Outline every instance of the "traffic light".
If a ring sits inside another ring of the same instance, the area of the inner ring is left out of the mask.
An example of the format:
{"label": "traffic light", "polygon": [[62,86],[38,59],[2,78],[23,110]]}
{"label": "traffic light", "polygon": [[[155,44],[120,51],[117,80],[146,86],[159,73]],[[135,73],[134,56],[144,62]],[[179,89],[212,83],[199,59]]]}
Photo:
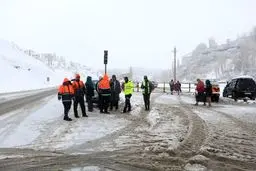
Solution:
{"label": "traffic light", "polygon": [[104,64],[107,64],[108,62],[108,50],[104,50]]}

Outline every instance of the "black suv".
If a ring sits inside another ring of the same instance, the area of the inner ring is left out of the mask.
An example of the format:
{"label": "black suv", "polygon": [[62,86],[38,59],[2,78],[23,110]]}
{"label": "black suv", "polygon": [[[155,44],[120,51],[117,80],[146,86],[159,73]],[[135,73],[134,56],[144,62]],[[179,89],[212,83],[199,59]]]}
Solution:
{"label": "black suv", "polygon": [[256,94],[256,84],[252,77],[239,77],[233,79],[229,82],[228,83],[225,88],[223,92],[223,97],[227,97],[231,96],[236,102],[237,100],[238,99],[242,99],[246,97],[250,98],[251,100],[255,100]]}

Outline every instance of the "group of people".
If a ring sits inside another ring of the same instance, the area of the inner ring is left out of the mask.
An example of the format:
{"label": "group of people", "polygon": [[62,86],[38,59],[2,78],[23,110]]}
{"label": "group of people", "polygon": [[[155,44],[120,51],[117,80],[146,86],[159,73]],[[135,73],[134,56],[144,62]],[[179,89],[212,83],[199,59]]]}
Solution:
{"label": "group of people", "polygon": [[[68,115],[72,105],[73,100],[73,104],[74,114],[76,118],[79,118],[78,111],[77,109],[79,104],[81,108],[82,114],[83,117],[87,117],[85,105],[84,97],[86,97],[86,101],[88,104],[88,111],[91,112],[93,111],[93,97],[96,89],[98,96],[98,104],[100,111],[100,113],[104,113],[109,114],[109,110],[112,111],[114,107],[117,111],[119,108],[120,93],[123,90],[125,97],[125,105],[122,113],[131,112],[131,104],[130,100],[132,96],[133,92],[134,84],[127,78],[129,77],[124,77],[124,83],[121,85],[114,74],[110,80],[106,73],[102,78],[101,76],[95,86],[93,82],[91,76],[88,76],[85,85],[80,79],[80,75],[76,74],[74,79],[70,80],[65,78],[62,84],[58,90],[58,100],[62,100],[64,108],[64,120],[69,121],[73,121]],[[144,76],[144,79],[141,85],[143,92],[143,97],[145,104],[145,110],[150,110],[150,95],[153,90],[153,84],[148,80],[147,76]]]}
{"label": "group of people", "polygon": [[72,104],[72,101],[74,101],[73,106],[75,118],[79,118],[79,117],[77,108],[79,103],[82,111],[82,116],[84,117],[88,117],[88,115],[86,113],[85,107],[84,96],[86,93],[86,89],[84,84],[83,81],[80,80],[80,75],[78,74],[76,74],[75,79],[70,80],[66,78],[64,79],[63,84],[59,87],[58,94],[58,100],[61,100],[62,98],[62,102],[64,107],[64,120],[68,121],[72,121],[72,120],[68,115],[70,109]]}
{"label": "group of people", "polygon": [[207,101],[208,103],[209,108],[211,105],[212,88],[212,85],[210,81],[211,80],[206,80],[204,85],[204,82],[202,80],[198,79],[197,78],[196,93],[196,104],[195,104],[197,107],[198,103],[198,102],[202,101],[204,104],[205,106]]}
{"label": "group of people", "polygon": [[171,93],[173,96],[173,92],[176,91],[178,94],[178,96],[181,92],[181,83],[179,81],[175,82],[176,81],[171,80],[169,83]]}

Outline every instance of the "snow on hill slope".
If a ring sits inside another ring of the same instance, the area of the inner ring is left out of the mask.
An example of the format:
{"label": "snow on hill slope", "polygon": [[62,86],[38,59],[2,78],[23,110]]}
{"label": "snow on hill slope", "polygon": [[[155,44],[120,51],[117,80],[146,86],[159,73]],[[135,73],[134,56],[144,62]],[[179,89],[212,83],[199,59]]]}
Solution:
{"label": "snow on hill slope", "polygon": [[[49,87],[56,86],[62,83],[64,77],[72,78],[75,72],[79,72],[83,73],[82,68],[73,68],[75,67],[69,69],[60,67],[56,69],[51,68],[41,61],[29,55],[25,54],[23,50],[13,43],[0,39],[0,71],[2,80],[0,86],[0,93],[7,92],[20,91],[24,90],[39,89]],[[46,80],[49,76],[49,81]],[[93,74],[95,73],[90,73],[86,72],[89,74]]]}
{"label": "snow on hill slope", "polygon": [[224,80],[228,80],[235,76],[242,75],[250,75],[256,78],[256,40],[254,36],[246,36],[219,46],[206,48],[208,46],[200,44],[190,55],[183,58],[183,63],[178,69],[178,78],[185,81],[186,80],[190,81],[195,80],[198,78],[203,78]]}

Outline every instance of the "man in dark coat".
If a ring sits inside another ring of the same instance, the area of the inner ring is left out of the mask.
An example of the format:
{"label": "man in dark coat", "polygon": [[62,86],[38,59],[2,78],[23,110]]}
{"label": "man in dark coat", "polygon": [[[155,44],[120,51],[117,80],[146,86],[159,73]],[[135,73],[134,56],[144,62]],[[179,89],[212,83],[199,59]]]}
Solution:
{"label": "man in dark coat", "polygon": [[111,82],[110,80],[111,93],[111,97],[110,110],[113,110],[113,107],[117,108],[116,109],[117,111],[119,106],[118,104],[120,99],[119,94],[121,93],[121,89],[120,82],[116,79],[116,75],[113,75],[112,78]]}
{"label": "man in dark coat", "polygon": [[172,79],[169,83],[171,94],[173,94],[174,88],[175,85],[173,80]]}
{"label": "man in dark coat", "polygon": [[91,112],[93,111],[93,107],[92,98],[94,95],[94,87],[95,87],[92,81],[92,77],[90,76],[87,77],[86,85],[86,89],[87,93],[86,94],[86,98],[88,105],[88,111]]}
{"label": "man in dark coat", "polygon": [[147,76],[144,76],[144,80],[141,85],[141,89],[143,89],[143,97],[145,106],[145,110],[150,110],[150,95],[153,90],[153,88],[154,88],[152,83],[148,80]]}
{"label": "man in dark coat", "polygon": [[206,100],[208,103],[209,108],[211,106],[211,102],[212,90],[212,85],[210,81],[211,80],[206,80],[206,89],[205,87]]}

